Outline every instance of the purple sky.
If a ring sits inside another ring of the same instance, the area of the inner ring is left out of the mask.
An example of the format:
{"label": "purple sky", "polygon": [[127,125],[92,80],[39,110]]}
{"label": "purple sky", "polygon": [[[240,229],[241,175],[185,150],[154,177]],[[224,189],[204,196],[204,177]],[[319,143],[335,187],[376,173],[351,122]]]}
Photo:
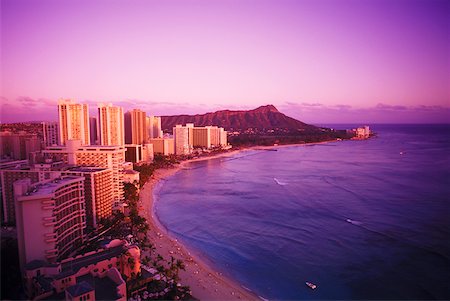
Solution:
{"label": "purple sky", "polygon": [[56,103],[58,98],[72,98],[80,102],[89,102],[94,110],[98,102],[109,102],[129,108],[142,108],[149,114],[164,115],[183,113],[201,113],[222,109],[247,109],[271,103],[288,115],[309,123],[364,122],[450,122],[450,6],[447,0],[292,0],[157,1],[71,0],[39,1],[1,0],[1,122],[48,119],[56,119]]}

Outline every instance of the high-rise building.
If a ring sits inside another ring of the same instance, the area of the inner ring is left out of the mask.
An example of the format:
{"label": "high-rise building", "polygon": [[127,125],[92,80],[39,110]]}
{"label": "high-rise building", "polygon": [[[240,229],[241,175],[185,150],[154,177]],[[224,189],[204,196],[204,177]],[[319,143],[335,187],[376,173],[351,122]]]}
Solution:
{"label": "high-rise building", "polygon": [[108,218],[112,215],[113,199],[113,194],[111,188],[113,184],[112,181],[112,172],[110,169],[98,167],[82,167],[74,167],[61,172],[62,175],[68,175],[84,177],[84,189],[86,212],[86,222],[88,231],[93,228],[97,228],[99,221],[104,218]]}
{"label": "high-rise building", "polygon": [[123,175],[122,177],[123,162],[125,162],[125,146],[81,146],[79,141],[75,140],[69,140],[66,147],[47,147],[43,152],[45,158],[51,159],[54,161],[62,161],[67,164],[85,166],[90,166],[101,167],[111,169],[112,173],[112,181],[113,201],[119,201],[123,199]]}
{"label": "high-rise building", "polygon": [[178,155],[187,155],[191,153],[192,151],[192,141],[191,143],[192,137],[192,131],[193,125],[189,124],[185,125],[187,126],[177,125],[173,128],[174,144],[175,154]]}
{"label": "high-rise building", "polygon": [[[38,138],[36,134],[32,134],[22,131],[17,133],[5,132],[0,132],[0,158],[3,159],[4,158],[16,160],[23,160],[28,159],[28,154],[33,151],[40,150],[41,142],[42,142],[40,138]],[[26,147],[28,143],[28,148]]]}
{"label": "high-rise building", "polygon": [[60,134],[59,137],[60,141],[59,145],[65,145],[67,140],[81,140],[82,145],[90,145],[89,117],[89,112],[87,104],[81,104],[75,103],[70,100],[59,100],[58,103],[59,127]]}
{"label": "high-rise building", "polygon": [[25,151],[27,155],[27,159],[29,154],[34,152],[38,152],[42,150],[42,140],[36,136],[28,138],[25,139]]}
{"label": "high-rise building", "polygon": [[90,144],[93,145],[97,145],[98,143],[98,133],[97,122],[97,118],[93,117],[91,117],[89,118],[90,134]]}
{"label": "high-rise building", "polygon": [[45,260],[51,263],[64,258],[81,245],[84,239],[84,229],[86,225],[85,217],[84,178],[69,176],[60,178],[47,182],[40,182],[32,186],[30,178],[14,182],[14,192],[15,198],[19,255],[20,264],[23,272],[25,264],[35,260]]}
{"label": "high-rise building", "polygon": [[148,162],[152,162],[154,157],[153,148],[153,144],[149,144],[145,143],[147,144],[125,144],[126,151],[125,156],[125,161],[128,162],[137,163]]}
{"label": "high-rise building", "polygon": [[[185,125],[187,126],[177,125],[173,128],[173,132],[175,148],[175,155],[183,155],[190,154],[194,148],[209,149],[213,147],[223,147],[227,146],[227,132],[222,128],[216,126],[196,127],[192,124],[189,123]],[[153,139],[149,141],[157,146],[154,147],[155,153],[161,153],[160,141]]]}
{"label": "high-rise building", "polygon": [[222,147],[226,147],[228,145],[227,138],[227,131],[226,131],[222,128],[220,128],[220,146]]}
{"label": "high-rise building", "polygon": [[58,145],[59,141],[59,127],[58,122],[42,122],[43,128],[43,132],[44,142],[45,146],[49,146]]}
{"label": "high-rise building", "polygon": [[2,194],[2,222],[10,224],[16,224],[15,208],[14,195],[13,184],[17,181],[23,179],[29,179],[33,183],[39,182],[40,178],[39,171],[25,170],[11,168],[4,170],[0,170],[0,178]]}
{"label": "high-rise building", "polygon": [[124,145],[124,118],[123,109],[120,107],[114,106],[111,104],[99,104],[98,109],[98,128],[100,145],[116,146],[120,146]]}
{"label": "high-rise building", "polygon": [[210,126],[211,130],[211,146],[214,147],[223,147],[227,145],[227,132],[221,127],[214,126]]}
{"label": "high-rise building", "polygon": [[161,117],[152,116],[148,116],[150,117],[147,117],[147,123],[148,137],[151,138],[161,138],[163,137],[163,133],[161,129]]}
{"label": "high-rise building", "polygon": [[193,148],[204,148],[209,149],[211,146],[211,127],[193,127],[192,130],[192,144]]}
{"label": "high-rise building", "polygon": [[124,117],[125,125],[125,144],[145,144],[148,138],[146,120],[146,113],[138,109],[134,109],[131,111],[126,112]]}

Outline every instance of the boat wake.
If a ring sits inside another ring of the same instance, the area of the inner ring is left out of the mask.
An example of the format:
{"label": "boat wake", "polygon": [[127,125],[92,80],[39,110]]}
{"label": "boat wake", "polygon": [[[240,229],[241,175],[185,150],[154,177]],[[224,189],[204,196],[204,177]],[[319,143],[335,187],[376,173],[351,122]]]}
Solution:
{"label": "boat wake", "polygon": [[273,178],[275,182],[279,185],[283,186],[287,185],[287,183],[279,181],[277,178]]}
{"label": "boat wake", "polygon": [[363,224],[362,222],[349,219],[346,219],[347,222],[353,224],[353,225],[357,225],[358,226]]}

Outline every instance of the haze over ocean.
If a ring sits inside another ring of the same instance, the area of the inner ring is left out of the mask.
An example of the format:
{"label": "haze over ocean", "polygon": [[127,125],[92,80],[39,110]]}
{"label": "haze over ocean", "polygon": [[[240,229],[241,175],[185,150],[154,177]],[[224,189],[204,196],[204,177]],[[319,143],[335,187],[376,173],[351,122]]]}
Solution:
{"label": "haze over ocean", "polygon": [[[246,151],[230,157],[191,163],[188,170],[182,170],[161,185],[156,203],[156,212],[164,226],[173,234],[200,254],[216,267],[267,299],[450,299],[450,241],[450,207],[449,203],[450,189],[450,125],[376,125],[372,128],[378,133],[378,137],[364,141],[345,141],[309,146],[292,146],[280,148],[276,151]],[[307,280],[319,285],[316,290],[311,290],[305,284]]]}

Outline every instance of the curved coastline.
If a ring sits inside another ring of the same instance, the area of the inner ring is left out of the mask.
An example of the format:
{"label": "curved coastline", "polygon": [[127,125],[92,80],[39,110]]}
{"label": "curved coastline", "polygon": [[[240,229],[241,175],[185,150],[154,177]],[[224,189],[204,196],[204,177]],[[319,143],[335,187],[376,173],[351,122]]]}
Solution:
{"label": "curved coastline", "polygon": [[160,222],[156,214],[154,205],[155,195],[160,184],[179,171],[189,162],[198,161],[230,156],[240,151],[233,151],[214,156],[185,161],[172,168],[156,170],[150,181],[145,184],[141,190],[140,195],[141,214],[147,218],[150,229],[148,232],[149,239],[155,244],[155,252],[160,254],[167,259],[173,256],[174,258],[183,260],[186,266],[186,271],[180,271],[181,284],[190,286],[193,296],[201,300],[260,300],[262,298],[245,288],[234,280],[227,277],[213,268],[197,256],[192,252],[176,238],[170,236],[167,230]]}
{"label": "curved coastline", "polygon": [[205,157],[184,161],[178,165],[171,168],[156,170],[149,181],[142,188],[140,194],[140,205],[144,208],[139,211],[147,220],[150,227],[148,234],[149,239],[155,244],[155,253],[160,254],[167,259],[173,256],[174,258],[183,260],[186,266],[186,271],[180,271],[181,284],[190,286],[193,296],[201,300],[267,300],[241,284],[213,268],[205,260],[200,258],[195,251],[191,251],[176,238],[171,236],[166,228],[159,220],[155,210],[155,202],[157,199],[157,193],[161,186],[162,182],[167,180],[181,170],[189,163],[199,161],[209,160],[224,157],[229,157],[242,152],[254,150],[267,150],[277,148],[320,144],[332,142],[336,142],[336,140],[302,144],[292,144],[272,146],[257,146],[235,150],[230,152],[221,153],[217,155]]}

